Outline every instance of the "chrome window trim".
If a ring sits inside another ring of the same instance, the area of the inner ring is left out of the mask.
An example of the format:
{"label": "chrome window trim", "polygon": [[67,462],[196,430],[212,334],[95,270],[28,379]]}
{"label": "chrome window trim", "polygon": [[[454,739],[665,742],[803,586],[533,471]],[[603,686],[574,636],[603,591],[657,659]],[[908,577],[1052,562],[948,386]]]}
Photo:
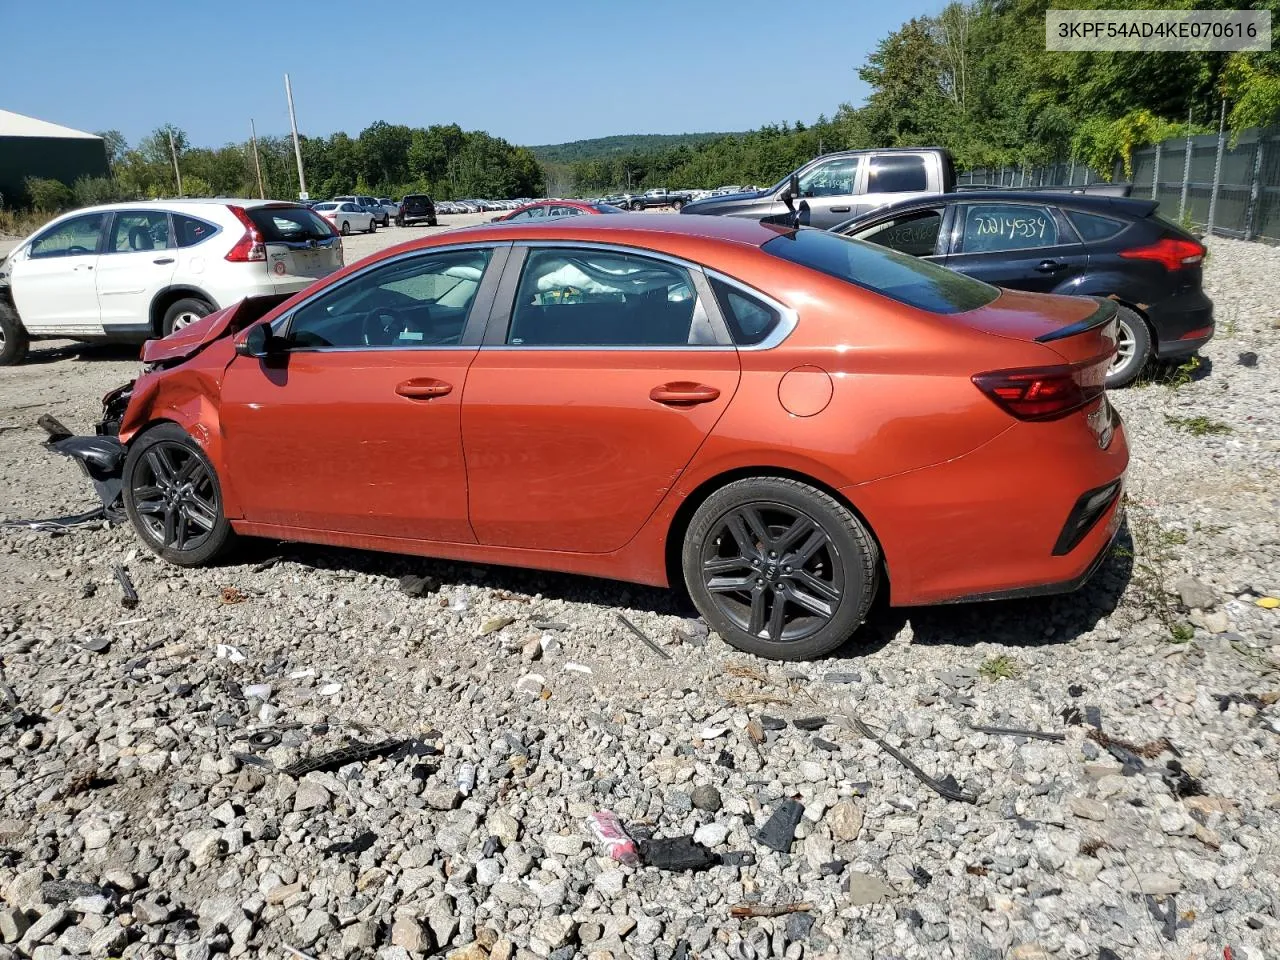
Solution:
{"label": "chrome window trim", "polygon": [[[695,312],[700,304],[720,342],[709,344],[650,345],[520,345],[505,342],[510,330],[511,314],[506,317],[507,328],[503,333],[503,343],[482,343],[483,350],[540,351],[620,351],[624,352],[731,351],[742,349],[733,344],[728,328],[720,314],[719,305],[707,281],[708,271],[703,265],[644,247],[602,242],[544,238],[545,239],[514,241],[513,247],[527,251],[541,249],[585,248],[624,255],[646,257],[678,266],[688,272],[696,293]],[[523,260],[518,266],[521,275],[516,280],[517,288],[523,277],[524,264]],[[512,291],[512,300],[517,291]]]}
{"label": "chrome window trim", "polygon": [[[359,279],[366,277],[372,271],[406,260],[446,253],[453,253],[485,248],[496,253],[512,246],[508,241],[479,241],[436,247],[418,248],[379,260],[331,285],[315,292],[270,323],[272,335],[284,337],[297,311]],[[328,352],[365,352],[379,350],[476,350],[481,344],[465,344],[411,346],[389,345],[356,345],[286,348],[285,354]],[[480,293],[479,287],[462,332],[464,337],[472,324]],[[496,256],[491,256],[481,280],[481,288],[493,267]],[[492,309],[492,303],[485,307],[486,312]],[[499,272],[504,264],[498,264]]]}
{"label": "chrome window trim", "polygon": [[755,352],[772,349],[786,340],[798,324],[798,313],[792,308],[773,297],[741,281],[715,270],[706,269],[707,276],[737,289],[745,295],[761,301],[779,313],[780,319],[772,332],[760,343],[751,345],[736,345],[737,350],[747,352]]}

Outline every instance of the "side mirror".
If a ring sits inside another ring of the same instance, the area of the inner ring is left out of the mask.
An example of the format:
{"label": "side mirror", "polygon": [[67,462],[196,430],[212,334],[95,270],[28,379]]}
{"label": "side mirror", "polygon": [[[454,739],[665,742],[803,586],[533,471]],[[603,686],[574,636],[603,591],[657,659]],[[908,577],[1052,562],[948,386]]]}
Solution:
{"label": "side mirror", "polygon": [[258,323],[248,329],[236,345],[236,353],[241,356],[257,358],[266,358],[273,352],[274,338],[268,324]]}
{"label": "side mirror", "polygon": [[800,186],[798,174],[793,173],[790,178],[788,189],[792,198],[799,199],[801,196]]}

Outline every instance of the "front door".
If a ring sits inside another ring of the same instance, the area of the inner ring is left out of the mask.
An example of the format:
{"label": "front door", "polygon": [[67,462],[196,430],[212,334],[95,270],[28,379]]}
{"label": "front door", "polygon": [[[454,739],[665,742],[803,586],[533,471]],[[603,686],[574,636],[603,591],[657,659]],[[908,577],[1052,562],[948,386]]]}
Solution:
{"label": "front door", "polygon": [[12,291],[16,307],[25,327],[32,333],[43,334],[90,335],[101,334],[102,330],[95,274],[107,213],[101,212],[69,218],[53,225],[32,240],[22,255],[14,260],[11,269]]}
{"label": "front door", "polygon": [[97,264],[97,290],[104,330],[109,333],[122,328],[150,329],[150,306],[156,294],[170,284],[175,270],[176,254],[171,238],[169,215],[162,210],[116,212],[102,253]]}
{"label": "front door", "polygon": [[[521,269],[512,260],[491,328],[468,377],[462,419],[470,492],[470,518],[478,540],[484,544],[585,553],[607,553],[621,548],[636,534],[683,471],[730,402],[739,382],[740,362],[724,331],[706,310],[707,285],[697,268],[608,248],[561,246],[528,249]],[[510,311],[510,324],[499,322],[503,311]]]}
{"label": "front door", "polygon": [[854,214],[858,196],[862,156],[839,156],[817,163],[799,175],[800,198],[797,202],[802,224],[822,229],[828,229],[850,218]]}
{"label": "front door", "polygon": [[1088,264],[1088,251],[1058,220],[1053,209],[1039,204],[994,201],[967,203],[957,211],[956,245],[944,263],[947,267],[997,286],[1026,291],[1071,293],[1073,281],[1083,274]]}
{"label": "front door", "polygon": [[288,527],[417,540],[476,542],[467,519],[466,474],[461,441],[460,409],[467,378],[506,252],[505,245],[419,251],[376,264],[319,293],[276,322],[276,333],[284,338],[286,351],[280,359],[234,358],[222,387],[222,425],[230,476],[246,520]]}

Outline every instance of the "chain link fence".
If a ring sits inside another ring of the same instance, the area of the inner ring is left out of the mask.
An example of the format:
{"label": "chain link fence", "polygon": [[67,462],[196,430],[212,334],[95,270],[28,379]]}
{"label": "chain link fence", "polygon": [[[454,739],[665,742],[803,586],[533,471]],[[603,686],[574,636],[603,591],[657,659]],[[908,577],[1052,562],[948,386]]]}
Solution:
{"label": "chain link fence", "polygon": [[[1158,200],[1161,215],[1215,235],[1280,244],[1280,127],[1244,130],[1233,145],[1230,136],[1209,135],[1175,139],[1134,151],[1132,158],[1132,197]],[[1081,186],[1103,180],[1098,171],[1080,163],[1061,162],[1036,167],[1005,167],[964,171],[957,180],[962,185],[1028,188],[1047,186]],[[1118,162],[1109,179],[1125,180],[1123,168]]]}

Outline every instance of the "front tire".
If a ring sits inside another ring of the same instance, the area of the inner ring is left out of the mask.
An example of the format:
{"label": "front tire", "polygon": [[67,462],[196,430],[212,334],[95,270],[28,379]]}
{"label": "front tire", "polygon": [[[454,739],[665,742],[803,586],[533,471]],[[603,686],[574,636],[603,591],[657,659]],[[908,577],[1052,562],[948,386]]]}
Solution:
{"label": "front tire", "polygon": [[29,337],[15,309],[5,302],[0,302],[0,366],[15,365],[23,361],[28,353]]}
{"label": "front tire", "polygon": [[629,206],[631,211],[643,211],[645,208],[644,203],[640,201],[632,201]]}
{"label": "front tire", "polygon": [[678,199],[671,202],[671,207],[673,211],[679,213],[684,204],[683,200]]}
{"label": "front tire", "polygon": [[1117,355],[1105,378],[1105,388],[1110,389],[1124,387],[1135,381],[1148,364],[1152,353],[1152,340],[1150,330],[1142,317],[1129,308],[1120,306],[1117,312],[1118,326]]}
{"label": "front tire", "polygon": [[682,562],[685,584],[698,611],[727,642],[747,653],[775,660],[806,660],[829,653],[848,639],[865,618],[879,587],[879,551],[868,531],[848,508],[826,493],[791,478],[759,477],[735,481],[714,492],[695,512],[683,541]]}
{"label": "front tire", "polygon": [[202,300],[195,298],[183,298],[170,305],[163,316],[161,324],[161,336],[166,337],[175,331],[183,328],[207,316],[214,311],[213,306]]}
{"label": "front tire", "polygon": [[138,536],[151,550],[170,562],[182,566],[200,566],[208,563],[229,548],[235,536],[225,515],[220,485],[215,470],[203,451],[180,426],[166,422],[147,431],[131,444],[123,472],[123,490],[126,512]]}

